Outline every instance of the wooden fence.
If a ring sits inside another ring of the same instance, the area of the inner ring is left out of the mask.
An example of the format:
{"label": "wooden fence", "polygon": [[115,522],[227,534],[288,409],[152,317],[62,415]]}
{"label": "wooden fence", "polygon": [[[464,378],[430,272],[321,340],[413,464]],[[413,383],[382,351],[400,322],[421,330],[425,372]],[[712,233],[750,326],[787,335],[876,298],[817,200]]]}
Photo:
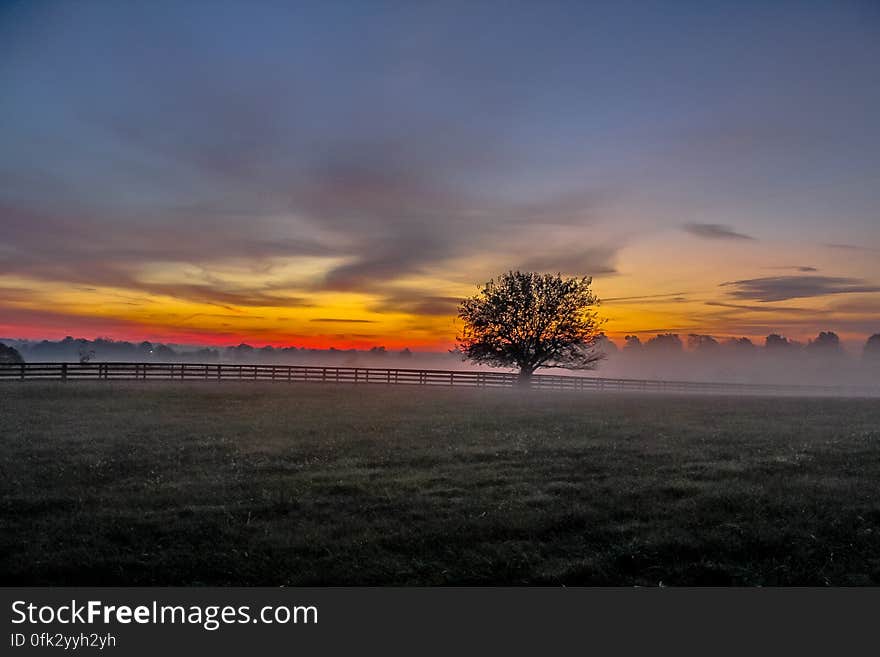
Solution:
{"label": "wooden fence", "polygon": [[[309,383],[489,387],[508,388],[517,385],[517,375],[508,373],[488,371],[461,371],[378,368],[264,365],[172,363],[136,363],[109,362],[105,363],[46,363],[0,364],[0,381],[32,381],[36,380],[77,381],[85,380],[150,381],[263,381]],[[880,396],[880,387],[862,386],[807,386],[628,379],[554,375],[534,375],[531,388],[541,390],[595,391],[670,393],[758,394]]]}

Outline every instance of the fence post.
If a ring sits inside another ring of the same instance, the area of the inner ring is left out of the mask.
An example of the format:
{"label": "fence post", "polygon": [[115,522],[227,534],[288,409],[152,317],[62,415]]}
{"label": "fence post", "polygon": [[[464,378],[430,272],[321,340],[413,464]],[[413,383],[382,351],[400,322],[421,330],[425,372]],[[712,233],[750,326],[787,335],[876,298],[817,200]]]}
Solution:
{"label": "fence post", "polygon": [[20,376],[21,380],[25,380],[25,364],[21,362],[20,367]]}
{"label": "fence post", "polygon": [[66,381],[67,379],[67,363],[62,363],[61,372],[61,377],[62,381]]}

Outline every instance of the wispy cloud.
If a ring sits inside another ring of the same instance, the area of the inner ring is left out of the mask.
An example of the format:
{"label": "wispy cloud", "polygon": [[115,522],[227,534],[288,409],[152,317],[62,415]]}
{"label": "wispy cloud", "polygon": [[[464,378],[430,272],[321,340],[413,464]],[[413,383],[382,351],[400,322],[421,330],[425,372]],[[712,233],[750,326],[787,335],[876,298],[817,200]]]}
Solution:
{"label": "wispy cloud", "polygon": [[704,304],[708,306],[740,310],[745,310],[755,312],[761,312],[772,313],[780,315],[793,314],[802,314],[817,315],[823,312],[815,309],[792,307],[785,307],[766,305],[738,304],[712,301],[708,301]]}
{"label": "wispy cloud", "polygon": [[619,297],[610,297],[602,299],[603,303],[626,304],[639,304],[644,302],[669,303],[678,303],[687,301],[686,293],[682,292],[676,293]]}
{"label": "wispy cloud", "polygon": [[828,248],[839,250],[852,251],[868,251],[873,250],[867,247],[845,243],[826,243],[822,245]]}
{"label": "wispy cloud", "polygon": [[683,225],[683,230],[695,236],[706,239],[723,240],[755,240],[756,238],[743,233],[737,232],[730,227],[722,224],[698,223],[687,223]]}
{"label": "wispy cloud", "polygon": [[796,271],[804,273],[812,273],[817,272],[820,270],[814,266],[794,265],[785,265],[781,266],[766,267],[768,268],[766,269]]}
{"label": "wispy cloud", "polygon": [[617,252],[617,247],[593,247],[589,248],[577,247],[554,249],[543,254],[529,257],[517,265],[522,270],[563,272],[567,274],[595,276],[617,274],[615,263]]}
{"label": "wispy cloud", "polygon": [[862,279],[841,277],[811,276],[779,276],[739,280],[723,283],[722,287],[730,288],[729,295],[737,299],[754,300],[765,302],[783,301],[788,299],[818,297],[839,294],[880,292],[880,286],[874,285]]}
{"label": "wispy cloud", "polygon": [[457,309],[461,300],[459,297],[436,295],[429,295],[406,291],[396,291],[392,290],[387,293],[381,302],[377,303],[372,309],[378,312],[403,312],[418,315],[453,316],[457,314]]}
{"label": "wispy cloud", "polygon": [[873,317],[880,331],[880,298],[873,296],[869,297],[854,297],[841,299],[835,302],[831,306],[832,310],[843,313],[863,314]]}

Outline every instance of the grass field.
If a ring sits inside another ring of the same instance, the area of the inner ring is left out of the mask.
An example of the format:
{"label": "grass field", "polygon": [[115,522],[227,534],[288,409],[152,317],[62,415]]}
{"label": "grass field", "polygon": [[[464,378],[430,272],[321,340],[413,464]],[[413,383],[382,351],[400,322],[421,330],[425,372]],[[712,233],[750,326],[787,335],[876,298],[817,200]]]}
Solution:
{"label": "grass field", "polygon": [[205,584],[316,585],[320,584],[765,585],[880,585],[880,404],[876,400],[527,394],[520,391],[253,384],[12,384],[0,386],[0,579],[3,584],[180,585]]}

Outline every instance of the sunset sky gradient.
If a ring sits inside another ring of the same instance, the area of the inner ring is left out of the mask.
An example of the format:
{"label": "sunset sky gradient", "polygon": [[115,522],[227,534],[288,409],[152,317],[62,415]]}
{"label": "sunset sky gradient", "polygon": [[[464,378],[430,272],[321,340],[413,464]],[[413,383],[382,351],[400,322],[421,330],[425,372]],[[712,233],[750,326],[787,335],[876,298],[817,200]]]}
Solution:
{"label": "sunset sky gradient", "polygon": [[493,275],[515,268],[593,276],[611,337],[669,331],[759,338],[774,331],[802,340],[829,329],[854,342],[880,331],[880,7],[876,2],[675,2],[394,3],[86,2],[19,2],[0,6],[0,337],[57,339],[66,335],[189,343],[446,349],[455,341],[455,303]]}

